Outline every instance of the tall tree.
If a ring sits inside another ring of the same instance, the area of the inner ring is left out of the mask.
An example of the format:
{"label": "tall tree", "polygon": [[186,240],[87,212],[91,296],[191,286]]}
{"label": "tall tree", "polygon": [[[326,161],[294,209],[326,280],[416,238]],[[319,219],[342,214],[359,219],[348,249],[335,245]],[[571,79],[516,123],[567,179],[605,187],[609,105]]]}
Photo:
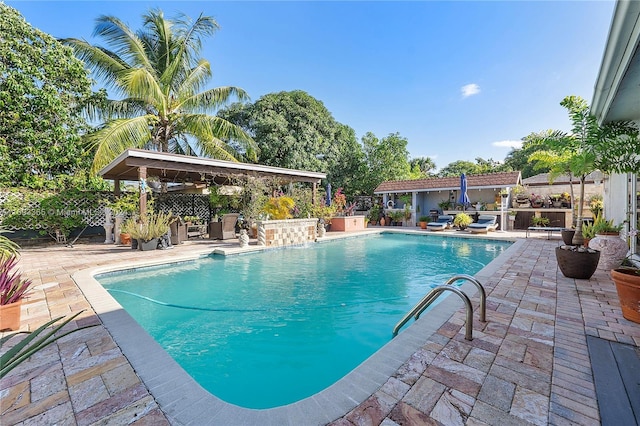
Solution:
{"label": "tall tree", "polygon": [[448,164],[448,165],[441,169],[438,175],[442,177],[460,176],[463,172],[468,175],[480,174],[481,170],[480,166],[476,163],[464,160],[458,160]]}
{"label": "tall tree", "polygon": [[433,176],[435,171],[437,167],[434,161],[429,157],[419,157],[410,159],[411,175],[411,179],[422,179],[427,178]]}
{"label": "tall tree", "polygon": [[326,172],[328,180],[334,188],[342,187],[349,196],[362,192],[357,178],[364,165],[364,159],[361,147],[358,143],[353,129],[336,121],[321,101],[314,98],[304,91],[297,90],[288,92],[271,93],[263,96],[254,103],[234,104],[219,111],[219,116],[241,127],[255,139],[259,153],[259,163],[274,166]]}
{"label": "tall tree", "polygon": [[380,183],[390,180],[399,180],[408,179],[410,176],[409,153],[407,149],[408,140],[397,133],[393,133],[380,140],[373,133],[369,132],[362,137],[362,142],[366,163],[369,169],[366,175],[362,186],[364,194],[372,194],[375,189]]}
{"label": "tall tree", "polygon": [[[167,20],[160,10],[152,10],[143,16],[143,28],[135,32],[114,16],[102,16],[97,19],[94,35],[102,38],[112,50],[77,39],[64,40],[109,88],[125,98],[118,100],[109,100],[106,105],[95,105],[97,117],[104,121],[97,131],[91,134],[89,141],[95,152],[93,170],[101,168],[127,148],[147,148],[162,151],[194,155],[199,154],[216,158],[231,160],[242,154],[251,156],[254,151],[252,139],[240,128],[213,114],[233,97],[243,101],[249,98],[243,89],[231,86],[203,90],[212,76],[209,62],[199,57],[202,45],[202,37],[211,36],[218,28],[217,22],[211,17],[201,15],[194,21],[185,16]],[[241,153],[237,152],[238,146],[229,146],[223,139],[232,139],[241,145]]]}
{"label": "tall tree", "polygon": [[0,186],[23,186],[38,188],[43,186],[49,178],[61,174],[72,174],[88,165],[80,140],[80,134],[86,130],[86,124],[81,114],[80,107],[90,95],[91,83],[81,62],[74,57],[72,52],[50,36],[30,26],[16,10],[0,2],[0,164]]}
{"label": "tall tree", "polygon": [[533,133],[523,138],[522,148],[512,150],[506,157],[504,163],[513,170],[517,170],[521,171],[523,179],[541,173],[545,173],[550,171],[550,167],[540,164],[535,164],[529,161],[529,159],[534,152],[545,149],[541,144],[541,140],[539,137],[540,133]]}

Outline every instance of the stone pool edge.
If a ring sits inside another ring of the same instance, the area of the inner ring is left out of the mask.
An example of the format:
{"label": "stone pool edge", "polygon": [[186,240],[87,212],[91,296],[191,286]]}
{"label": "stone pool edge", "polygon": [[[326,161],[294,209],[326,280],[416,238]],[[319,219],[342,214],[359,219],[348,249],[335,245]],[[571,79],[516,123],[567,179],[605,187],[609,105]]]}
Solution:
{"label": "stone pool edge", "polygon": [[[295,403],[270,409],[248,409],[224,402],[200,386],[115,300],[93,277],[98,274],[134,268],[166,264],[167,259],[152,261],[144,261],[89,268],[76,272],[72,277],[100,318],[103,324],[169,420],[173,424],[220,424],[273,425],[326,424],[343,416],[363,402],[385,384],[390,377],[461,307],[462,303],[457,297],[448,297],[434,307],[430,312],[408,326],[397,336],[337,382],[316,394]],[[506,262],[524,241],[518,240],[474,276],[484,283],[501,266]],[[234,254],[237,250],[223,250],[210,248],[172,258],[170,263],[188,261],[213,253]],[[477,289],[470,282],[460,286],[472,299],[476,307],[478,302],[474,299]]]}

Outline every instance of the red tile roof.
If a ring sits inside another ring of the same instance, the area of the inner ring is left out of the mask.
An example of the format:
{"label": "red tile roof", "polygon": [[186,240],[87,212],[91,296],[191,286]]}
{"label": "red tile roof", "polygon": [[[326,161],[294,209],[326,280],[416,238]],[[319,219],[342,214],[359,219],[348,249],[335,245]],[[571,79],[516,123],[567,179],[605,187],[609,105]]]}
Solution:
{"label": "red tile roof", "polygon": [[[414,180],[391,181],[383,182],[375,189],[374,193],[425,191],[458,189],[460,186],[460,176],[455,177],[433,178]],[[507,172],[467,176],[467,185],[469,189],[474,188],[502,188],[508,186],[514,186],[521,183],[521,175],[519,171]]]}

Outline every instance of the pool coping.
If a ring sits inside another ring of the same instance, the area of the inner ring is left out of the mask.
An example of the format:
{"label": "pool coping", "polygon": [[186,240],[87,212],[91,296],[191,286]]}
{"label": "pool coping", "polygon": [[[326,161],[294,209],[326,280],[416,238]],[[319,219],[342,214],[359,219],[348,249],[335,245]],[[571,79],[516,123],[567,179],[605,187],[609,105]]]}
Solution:
{"label": "pool coping", "polygon": [[[277,425],[326,424],[343,416],[363,402],[385,384],[388,380],[463,304],[458,298],[447,297],[431,309],[429,313],[409,325],[398,335],[342,378],[327,388],[309,397],[288,405],[266,409],[249,409],[225,402],[203,388],[146,332],[94,278],[98,274],[142,267],[167,264],[167,259],[117,264],[79,270],[72,277],[142,381],[172,424],[212,424]],[[492,274],[506,262],[524,241],[503,238],[513,243],[503,253],[474,275],[480,282],[486,282]],[[205,249],[172,258],[170,263],[189,261],[214,253],[228,255],[248,252],[234,248]],[[477,306],[477,300],[473,299],[478,290],[473,284],[465,282],[461,287]],[[249,251],[265,250],[261,247],[251,247]],[[407,230],[393,230],[392,232],[413,233]]]}

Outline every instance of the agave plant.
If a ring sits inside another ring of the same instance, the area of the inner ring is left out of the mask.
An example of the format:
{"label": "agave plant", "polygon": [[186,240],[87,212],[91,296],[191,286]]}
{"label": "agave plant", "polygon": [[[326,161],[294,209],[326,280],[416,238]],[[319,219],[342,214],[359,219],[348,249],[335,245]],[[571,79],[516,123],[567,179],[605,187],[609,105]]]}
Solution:
{"label": "agave plant", "polygon": [[0,258],[2,258],[13,255],[18,255],[19,246],[1,233],[8,232],[12,231],[7,231],[0,228]]}
{"label": "agave plant", "polygon": [[6,374],[35,353],[59,339],[71,333],[91,327],[95,326],[96,324],[86,326],[71,330],[56,336],[56,333],[62,329],[67,324],[74,319],[84,311],[80,311],[57,325],[37,340],[36,339],[50,326],[64,318],[60,317],[51,320],[32,332],[20,332],[12,333],[0,339],[0,351],[4,344],[17,334],[25,334],[29,335],[4,353],[0,358],[0,379],[2,379]]}
{"label": "agave plant", "polygon": [[4,257],[0,258],[0,305],[5,305],[16,302],[22,299],[32,283],[32,281],[27,279],[22,279],[21,274],[17,271],[13,270],[17,264],[18,259],[16,255],[14,254],[8,257]]}

